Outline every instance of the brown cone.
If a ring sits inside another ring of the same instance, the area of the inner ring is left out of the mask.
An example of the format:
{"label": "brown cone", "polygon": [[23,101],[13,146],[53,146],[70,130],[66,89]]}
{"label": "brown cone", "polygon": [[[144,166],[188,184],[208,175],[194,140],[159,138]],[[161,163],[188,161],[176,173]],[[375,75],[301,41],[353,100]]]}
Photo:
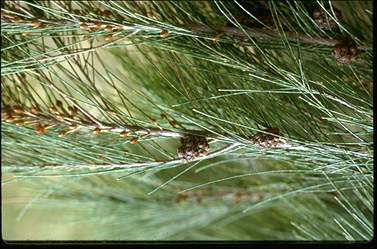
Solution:
{"label": "brown cone", "polygon": [[343,40],[335,46],[332,52],[332,54],[335,58],[337,63],[340,64],[349,64],[356,59],[359,54],[359,51],[354,41],[350,40]]}
{"label": "brown cone", "polygon": [[[251,142],[252,142],[259,148],[273,148],[277,147],[286,143],[286,141],[274,135],[268,134],[262,132],[258,132],[251,138]],[[272,133],[277,135],[279,134],[279,130],[276,128],[269,128],[263,131],[266,132]]]}
{"label": "brown cone", "polygon": [[206,156],[208,153],[209,145],[206,138],[205,137],[195,136],[187,136],[181,138],[181,145],[178,149],[178,154],[179,158],[189,161],[202,156]]}
{"label": "brown cone", "polygon": [[[316,8],[313,12],[313,18],[316,23],[320,29],[325,30],[333,30],[337,28],[337,23],[321,8]],[[341,19],[341,13],[338,9],[334,8],[333,9],[335,14],[337,18],[337,19]],[[331,13],[329,9],[328,11],[330,13]]]}

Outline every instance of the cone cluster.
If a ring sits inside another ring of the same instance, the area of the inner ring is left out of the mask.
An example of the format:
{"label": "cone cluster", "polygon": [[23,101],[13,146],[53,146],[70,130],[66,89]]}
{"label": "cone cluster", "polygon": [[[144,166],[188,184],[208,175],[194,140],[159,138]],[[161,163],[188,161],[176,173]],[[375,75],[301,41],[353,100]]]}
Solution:
{"label": "cone cluster", "polygon": [[343,40],[335,46],[332,52],[332,54],[335,58],[337,63],[340,64],[349,64],[356,59],[359,54],[359,51],[354,41],[350,40]]}
{"label": "cone cluster", "polygon": [[[325,30],[333,30],[337,28],[337,23],[328,15],[324,9],[320,8],[316,8],[313,12],[313,18],[316,23],[320,29]],[[333,9],[337,19],[341,19],[341,13],[338,9],[334,8]],[[331,13],[329,10],[327,11]]]}
{"label": "cone cluster", "polygon": [[[269,128],[265,130],[264,131],[264,132],[260,132],[256,133],[251,139],[251,142],[255,144],[258,148],[272,148],[279,147],[286,144],[285,140],[277,136],[278,134],[279,136],[279,130],[276,128]],[[266,132],[271,133],[273,134],[269,134],[265,133]]]}
{"label": "cone cluster", "polygon": [[186,136],[181,138],[181,145],[178,149],[178,154],[179,158],[189,161],[208,154],[209,146],[207,139],[205,137],[195,136]]}

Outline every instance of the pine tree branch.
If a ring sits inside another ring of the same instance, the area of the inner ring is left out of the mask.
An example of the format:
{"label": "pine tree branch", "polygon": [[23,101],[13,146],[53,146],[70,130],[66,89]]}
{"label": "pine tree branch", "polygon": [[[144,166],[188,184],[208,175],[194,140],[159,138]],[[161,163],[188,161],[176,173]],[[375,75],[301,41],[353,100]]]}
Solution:
{"label": "pine tree branch", "polygon": [[36,113],[35,111],[31,112],[23,110],[19,107],[15,107],[12,109],[16,109],[16,113],[8,109],[3,109],[1,113],[2,121],[10,123],[14,123],[20,126],[31,124],[39,124],[44,121],[48,123],[48,127],[52,127],[61,124],[75,128],[71,128],[69,133],[76,131],[80,128],[85,128],[97,133],[106,132],[110,132],[119,134],[122,136],[127,136],[131,133],[137,136],[147,137],[145,136],[179,138],[188,135],[204,136],[210,138],[214,136],[212,134],[196,130],[180,130],[174,131],[161,128],[149,128],[133,125],[124,124],[120,127],[116,127],[115,125],[106,123],[96,120],[96,123],[91,122],[87,117],[85,119],[81,117],[74,119],[74,115],[68,115],[67,111],[60,112],[56,110],[51,111],[51,114]]}
{"label": "pine tree branch", "polygon": [[[268,39],[275,38],[281,40],[281,33],[274,30],[270,30],[262,28],[245,28],[243,32],[243,30],[235,27],[219,26],[215,27],[211,27],[204,25],[188,25],[183,27],[188,29],[193,32],[214,33],[222,32],[226,35],[246,38],[248,36],[255,38],[264,39]],[[290,32],[285,32],[286,37],[291,41],[299,41],[305,44],[311,44],[320,45],[333,46],[342,41],[338,39],[320,38],[315,38],[302,34]]]}
{"label": "pine tree branch", "polygon": [[[216,26],[212,27],[201,24],[193,24],[189,25],[185,24],[184,25],[175,26],[180,29],[187,30],[194,33],[203,33],[213,35],[220,33],[230,36],[241,38],[247,38],[248,36],[260,39],[272,39],[282,40],[282,33],[276,30],[261,28],[255,28],[247,27],[243,30],[235,27],[221,26]],[[143,30],[143,27],[139,25],[126,25],[112,21],[102,21],[105,23],[95,22],[75,22],[55,19],[39,20],[41,22],[64,26],[71,24],[72,26],[85,24],[85,29],[89,30],[94,29],[101,29],[105,28],[109,25],[115,25],[115,28],[119,30]],[[289,41],[296,42],[298,41],[304,44],[319,45],[329,46],[333,47],[345,40],[342,38],[329,38],[313,37],[295,32],[289,32],[285,31],[284,35]],[[358,47],[359,50],[369,50],[373,48],[366,46]],[[24,20],[24,23],[32,25],[35,20]],[[156,27],[157,31],[159,29],[163,32],[165,28]],[[9,19],[9,14],[4,16]],[[22,21],[18,21],[18,23],[22,23]],[[94,47],[89,50],[95,49]],[[103,45],[97,47],[103,47]]]}
{"label": "pine tree branch", "polygon": [[[81,169],[98,170],[102,169],[105,170],[112,170],[108,172],[111,173],[117,170],[138,169],[142,169],[146,167],[151,168],[160,166],[177,165],[183,164],[189,161],[182,159],[175,159],[167,161],[142,162],[133,163],[125,164],[90,164],[74,165],[70,164],[66,165],[48,165],[38,166],[34,165],[26,166],[10,166],[14,170],[21,170],[33,168],[39,168],[44,170],[51,169],[55,170],[56,169],[60,170],[65,169],[74,170],[72,169],[83,170]],[[207,156],[199,157],[192,160],[189,163],[208,159],[223,155],[228,152],[236,149],[240,144],[233,143],[225,146],[218,150],[208,154]],[[60,174],[56,176],[72,176],[72,174],[66,175]],[[100,173],[102,172],[93,172],[93,174]],[[38,177],[43,177],[43,175],[38,175]],[[74,175],[80,175],[79,173]],[[54,176],[49,174],[48,176]]]}

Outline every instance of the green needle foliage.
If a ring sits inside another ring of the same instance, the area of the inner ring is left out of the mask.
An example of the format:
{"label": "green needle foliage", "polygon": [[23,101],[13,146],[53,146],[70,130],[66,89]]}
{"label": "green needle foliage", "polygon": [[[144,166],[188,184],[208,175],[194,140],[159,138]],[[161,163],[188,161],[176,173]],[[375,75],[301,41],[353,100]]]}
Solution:
{"label": "green needle foliage", "polygon": [[[2,136],[3,236],[5,240],[240,240],[370,241],[373,236],[373,196],[372,1],[248,1],[3,1],[1,8],[1,78]],[[43,217],[29,227],[27,221],[34,217]],[[75,231],[68,235],[59,233],[63,229]],[[13,228],[22,225],[25,229],[18,233]]]}

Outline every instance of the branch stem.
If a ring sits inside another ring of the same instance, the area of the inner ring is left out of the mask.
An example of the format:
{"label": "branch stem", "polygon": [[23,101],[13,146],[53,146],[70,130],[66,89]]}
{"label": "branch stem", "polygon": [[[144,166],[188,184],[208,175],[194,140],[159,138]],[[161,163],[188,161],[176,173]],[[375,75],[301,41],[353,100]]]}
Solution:
{"label": "branch stem", "polygon": [[[244,38],[251,37],[261,39],[276,39],[281,40],[282,36],[281,32],[272,29],[260,28],[252,28],[248,27],[243,30],[235,27],[221,26],[211,27],[206,25],[200,24],[191,24],[189,25],[185,24],[185,25],[176,26],[177,28],[190,31],[188,32],[211,34],[215,35],[219,33],[223,33],[226,35],[240,38]],[[314,37],[299,33],[293,32],[284,31],[284,36],[290,41],[295,42],[299,42],[304,44],[308,44],[329,46],[333,47],[343,40],[340,38],[328,38]],[[125,30],[135,29],[138,30],[142,30],[144,26],[138,25],[133,26],[128,24],[127,25],[119,23],[114,22],[114,20],[108,21],[104,20],[102,24],[97,28],[104,28],[108,25],[115,25],[119,28]],[[79,26],[81,22],[76,22],[64,20],[49,19],[47,20],[41,20],[41,21],[58,25],[68,26],[70,23],[75,26]],[[84,22],[87,24],[88,28],[92,27],[96,27],[97,24],[94,22]],[[360,50],[370,50],[371,48],[367,46],[363,46],[358,48]],[[152,28],[153,31],[158,30],[164,30],[163,28],[157,27]],[[148,27],[148,30],[151,30],[151,27]]]}

